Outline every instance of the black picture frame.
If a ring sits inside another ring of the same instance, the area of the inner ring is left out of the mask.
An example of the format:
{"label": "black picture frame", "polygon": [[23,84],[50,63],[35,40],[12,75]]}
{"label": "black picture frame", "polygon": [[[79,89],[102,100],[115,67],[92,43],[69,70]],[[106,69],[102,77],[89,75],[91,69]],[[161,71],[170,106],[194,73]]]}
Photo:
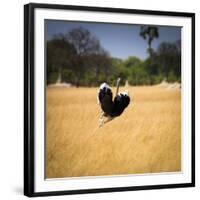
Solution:
{"label": "black picture frame", "polygon": [[[127,9],[115,8],[93,7],[66,5],[46,4],[41,4],[31,3],[24,6],[24,195],[31,197],[41,196],[60,195],[85,194],[84,193],[112,192],[155,189],[170,188],[195,187],[195,13],[175,12],[157,11],[143,10]],[[35,69],[34,54],[34,30],[35,16],[34,12],[36,8],[50,9],[67,10],[92,11],[99,12],[118,13],[141,14],[145,14],[157,16],[168,16],[187,17],[191,18],[192,24],[192,42],[192,62],[191,64],[192,68],[191,87],[192,106],[191,104],[192,116],[191,144],[192,148],[191,163],[192,168],[191,171],[191,175],[192,179],[190,183],[186,183],[161,185],[154,185],[132,186],[128,187],[106,188],[75,190],[43,192],[35,192],[34,177],[35,176],[34,169],[34,151],[36,147],[34,145],[34,133],[35,129],[34,122],[35,115],[34,96],[35,81],[34,73]]]}

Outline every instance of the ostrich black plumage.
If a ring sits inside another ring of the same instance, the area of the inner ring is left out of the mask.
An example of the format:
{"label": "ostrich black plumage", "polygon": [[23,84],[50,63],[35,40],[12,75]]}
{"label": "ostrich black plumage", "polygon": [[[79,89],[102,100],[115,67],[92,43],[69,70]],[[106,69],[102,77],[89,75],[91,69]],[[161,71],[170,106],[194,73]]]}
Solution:
{"label": "ostrich black plumage", "polygon": [[[102,83],[99,89],[98,97],[98,101],[101,107],[102,111],[100,119],[100,126],[101,126],[105,123],[121,115],[126,107],[128,106],[130,102],[130,98],[128,94],[128,92],[118,93],[119,88],[120,78],[118,78],[117,82],[117,86],[116,95],[113,101],[113,95],[110,86],[106,83]],[[104,121],[104,117],[108,118],[107,119],[107,121]]]}

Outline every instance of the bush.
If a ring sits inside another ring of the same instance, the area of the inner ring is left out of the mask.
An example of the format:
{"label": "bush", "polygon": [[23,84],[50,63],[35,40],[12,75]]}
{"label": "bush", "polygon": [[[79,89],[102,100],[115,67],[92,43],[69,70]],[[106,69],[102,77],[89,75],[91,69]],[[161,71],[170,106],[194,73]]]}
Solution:
{"label": "bush", "polygon": [[47,84],[52,84],[56,83],[57,79],[58,79],[59,73],[57,72],[50,72],[52,73],[48,73],[47,78]]}
{"label": "bush", "polygon": [[64,69],[62,75],[62,80],[63,82],[72,83],[72,85],[75,81],[75,76],[73,71],[69,69]]}
{"label": "bush", "polygon": [[168,82],[177,82],[178,80],[174,73],[171,71],[170,72],[167,79]]}

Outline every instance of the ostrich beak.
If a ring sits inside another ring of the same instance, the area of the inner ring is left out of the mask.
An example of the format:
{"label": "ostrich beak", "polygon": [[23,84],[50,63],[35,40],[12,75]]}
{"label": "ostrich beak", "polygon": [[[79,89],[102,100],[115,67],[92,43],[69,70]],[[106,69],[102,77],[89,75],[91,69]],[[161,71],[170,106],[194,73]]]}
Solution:
{"label": "ostrich beak", "polygon": [[121,80],[120,76],[117,80],[117,82],[118,84]]}

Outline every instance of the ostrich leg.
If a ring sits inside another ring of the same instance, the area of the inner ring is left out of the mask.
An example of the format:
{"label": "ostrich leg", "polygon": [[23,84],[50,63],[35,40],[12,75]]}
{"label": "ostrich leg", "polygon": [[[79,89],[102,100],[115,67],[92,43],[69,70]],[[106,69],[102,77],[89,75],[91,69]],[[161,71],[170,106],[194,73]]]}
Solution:
{"label": "ostrich leg", "polygon": [[102,110],[100,115],[99,122],[99,127],[102,127],[104,123],[104,112]]}

